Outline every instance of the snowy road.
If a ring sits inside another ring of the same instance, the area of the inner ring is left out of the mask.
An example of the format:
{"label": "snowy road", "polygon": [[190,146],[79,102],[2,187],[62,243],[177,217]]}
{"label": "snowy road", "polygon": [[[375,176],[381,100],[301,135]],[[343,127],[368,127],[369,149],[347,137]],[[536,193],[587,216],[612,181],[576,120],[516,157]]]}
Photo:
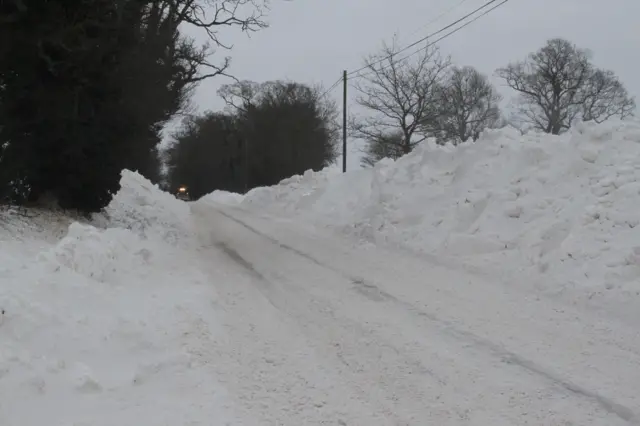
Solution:
{"label": "snowy road", "polygon": [[214,257],[227,256],[229,281],[214,282],[220,295],[217,308],[225,320],[225,333],[203,342],[200,355],[204,363],[209,358],[218,377],[232,396],[235,410],[243,425],[335,425],[358,426],[397,425],[581,425],[617,425],[640,424],[640,335],[637,329],[546,299],[541,299],[516,287],[445,268],[422,258],[379,248],[364,249],[346,240],[279,219],[260,216],[232,208],[194,202],[192,212],[202,245],[202,269],[215,268]]}

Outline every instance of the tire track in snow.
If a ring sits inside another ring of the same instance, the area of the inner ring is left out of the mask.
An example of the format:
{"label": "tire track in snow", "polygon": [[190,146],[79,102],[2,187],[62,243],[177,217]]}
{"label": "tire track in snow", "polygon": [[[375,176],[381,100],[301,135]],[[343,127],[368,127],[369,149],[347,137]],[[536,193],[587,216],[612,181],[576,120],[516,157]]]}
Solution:
{"label": "tire track in snow", "polygon": [[[225,312],[228,321],[226,327],[230,336],[226,339],[208,342],[211,349],[210,362],[217,367],[221,381],[235,395],[237,403],[247,411],[237,413],[244,418],[255,417],[240,424],[247,425],[297,425],[301,424],[358,425],[357,419],[371,425],[392,425],[401,424],[394,421],[380,422],[379,408],[368,399],[366,390],[360,390],[360,399],[352,396],[355,392],[344,392],[349,385],[344,383],[336,372],[317,362],[310,345],[299,329],[299,317],[287,308],[287,298],[278,298],[277,290],[271,281],[228,244],[219,242],[215,237],[211,247],[217,248],[247,273],[247,280],[233,274],[233,280],[227,284],[217,283],[222,287],[221,296],[227,302],[221,307]],[[282,318],[260,305],[265,300]],[[261,298],[256,298],[247,286],[258,288]],[[206,266],[213,267],[215,263],[207,262]],[[206,250],[204,254],[215,255]],[[334,392],[336,387],[342,392]],[[345,400],[343,395],[350,395]]]}
{"label": "tire track in snow", "polygon": [[[212,234],[211,242],[236,264],[248,273],[254,280],[254,286],[269,304],[285,316],[292,319],[304,335],[314,337],[306,343],[324,360],[322,364],[308,366],[309,371],[317,370],[319,366],[336,374],[331,381],[330,388],[336,388],[337,395],[344,395],[349,405],[369,406],[369,412],[353,415],[360,409],[351,407],[333,422],[327,420],[320,423],[308,423],[309,419],[305,417],[304,424],[374,425],[405,426],[417,424],[410,410],[397,410],[398,396],[393,394],[393,389],[398,390],[397,377],[408,376],[402,386],[413,386],[413,395],[421,395],[422,376],[426,375],[441,386],[446,385],[446,381],[409,354],[388,342],[371,327],[344,317],[336,317],[331,308],[296,286],[283,284],[284,277],[270,277],[271,273],[264,273],[255,265],[222,237]],[[323,408],[328,398],[311,386],[293,398],[314,398],[322,401],[317,406]],[[269,349],[257,351],[256,356],[274,356]],[[380,386],[375,377],[385,377],[388,386]],[[287,380],[297,380],[295,372],[286,372]],[[271,339],[269,335],[255,337],[251,340]],[[280,379],[275,379],[273,387],[282,387]],[[260,368],[260,362],[251,361],[252,368]],[[248,387],[252,388],[261,387],[265,384],[259,382]],[[423,401],[412,396],[414,403],[422,405]],[[374,376],[370,369],[382,371]],[[336,409],[328,406],[329,413]],[[388,362],[379,363],[382,358]],[[290,253],[286,249],[280,253]],[[292,425],[302,423],[283,423]],[[263,238],[251,232],[257,238]],[[240,403],[246,398],[240,397]],[[289,363],[283,360],[280,364]]]}
{"label": "tire track in snow", "polygon": [[[233,261],[245,270],[256,280],[259,291],[272,306],[282,313],[291,317],[295,320],[299,328],[308,336],[314,336],[319,340],[321,345],[327,341],[326,334],[326,324],[315,324],[304,320],[310,309],[318,316],[324,316],[326,320],[333,322],[339,322],[343,328],[343,339],[325,347],[319,347],[316,342],[315,350],[320,353],[326,358],[335,358],[344,368],[337,368],[334,364],[333,369],[338,370],[340,379],[347,379],[347,387],[351,386],[354,393],[362,400],[376,408],[371,410],[371,415],[376,416],[384,415],[385,424],[402,425],[411,425],[402,413],[395,412],[393,405],[389,405],[372,391],[373,383],[366,387],[357,380],[359,375],[366,373],[362,368],[360,362],[354,362],[352,353],[360,353],[359,358],[368,358],[361,350],[352,352],[349,358],[345,352],[353,343],[367,336],[375,335],[375,330],[367,328],[356,322],[343,318],[336,318],[327,307],[317,302],[313,304],[309,302],[310,295],[301,293],[299,288],[288,286],[285,293],[277,291],[273,281],[263,274],[248,260],[241,255],[227,243],[215,241],[214,245],[219,248]],[[405,366],[409,366],[417,378],[421,374],[425,374],[431,377],[442,385],[446,382],[435,373],[424,366],[417,360],[405,355],[397,348],[377,336],[368,338],[377,346],[375,354],[385,353],[396,358],[396,362],[390,363],[400,370]],[[337,424],[344,426],[360,423],[364,418],[358,417],[346,420],[338,419]],[[294,303],[287,303],[287,296],[293,296]],[[350,337],[344,339],[346,333]],[[417,385],[415,391],[419,392]],[[360,347],[359,343],[354,346]],[[312,347],[313,343],[309,342]]]}
{"label": "tire track in snow", "polygon": [[295,254],[321,267],[341,275],[352,283],[356,291],[371,300],[376,301],[390,301],[416,316],[425,319],[440,326],[441,330],[464,343],[472,343],[477,347],[481,348],[500,359],[503,363],[517,367],[546,380],[574,395],[593,401],[607,412],[631,424],[638,425],[640,421],[633,410],[606,397],[576,384],[538,365],[534,362],[511,351],[489,340],[455,326],[451,322],[444,320],[433,314],[418,308],[412,304],[399,299],[362,278],[350,276],[340,269],[321,261],[307,253],[281,241],[220,209],[215,210],[220,214],[279,247]]}

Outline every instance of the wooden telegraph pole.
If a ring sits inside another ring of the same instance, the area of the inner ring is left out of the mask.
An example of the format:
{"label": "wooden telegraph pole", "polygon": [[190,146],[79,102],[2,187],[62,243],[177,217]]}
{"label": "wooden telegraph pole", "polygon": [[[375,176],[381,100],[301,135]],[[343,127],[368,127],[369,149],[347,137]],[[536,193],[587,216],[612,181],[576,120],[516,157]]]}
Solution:
{"label": "wooden telegraph pole", "polygon": [[343,173],[347,172],[347,72],[345,69],[343,72]]}

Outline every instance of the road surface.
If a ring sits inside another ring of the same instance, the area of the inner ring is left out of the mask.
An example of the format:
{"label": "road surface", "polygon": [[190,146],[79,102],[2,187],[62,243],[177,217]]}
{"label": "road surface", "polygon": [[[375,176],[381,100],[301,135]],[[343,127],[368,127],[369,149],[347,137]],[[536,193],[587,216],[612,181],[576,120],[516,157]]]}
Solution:
{"label": "road surface", "polygon": [[221,296],[215,307],[224,319],[224,332],[203,343],[200,358],[211,365],[231,396],[240,425],[332,425],[355,426],[401,425],[478,425],[487,426],[542,425],[611,426],[640,424],[640,339],[639,330],[526,291],[519,287],[443,267],[427,259],[383,248],[364,248],[351,241],[298,223],[213,204],[192,203],[193,219],[200,239],[202,267],[220,276],[219,263],[212,260],[224,258],[229,279],[213,283]]}

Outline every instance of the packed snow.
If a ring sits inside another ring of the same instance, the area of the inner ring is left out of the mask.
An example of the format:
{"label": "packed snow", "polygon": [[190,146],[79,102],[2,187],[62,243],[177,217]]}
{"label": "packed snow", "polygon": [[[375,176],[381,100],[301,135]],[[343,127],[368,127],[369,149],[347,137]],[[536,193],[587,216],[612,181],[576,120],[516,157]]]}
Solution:
{"label": "packed snow", "polygon": [[640,164],[640,125],[635,122],[612,122],[603,124],[580,123],[568,133],[560,136],[532,133],[523,136],[512,128],[488,131],[475,143],[467,143],[454,147],[425,143],[410,154],[396,161],[385,159],[372,168],[340,175],[333,171],[307,172],[269,188],[257,188],[243,197],[217,192],[206,197],[210,201],[238,205],[244,208],[302,220],[360,238],[364,242],[393,245],[435,256],[442,262],[497,276],[516,285],[534,286],[542,292],[596,308],[605,308],[624,316],[640,319]]}
{"label": "packed snow", "polygon": [[637,210],[640,199],[640,125],[618,122],[601,125],[581,124],[565,136],[523,135],[510,129],[488,132],[480,141],[455,147],[426,144],[397,161],[384,160],[374,167],[342,174],[334,168],[293,177],[272,188],[258,188],[243,196],[218,191],[190,204],[159,190],[136,172],[123,171],[120,190],[104,212],[89,219],[49,210],[0,209],[0,426],[117,426],[339,425],[344,426],[453,425],[583,425],[620,426],[640,423],[640,222]]}

